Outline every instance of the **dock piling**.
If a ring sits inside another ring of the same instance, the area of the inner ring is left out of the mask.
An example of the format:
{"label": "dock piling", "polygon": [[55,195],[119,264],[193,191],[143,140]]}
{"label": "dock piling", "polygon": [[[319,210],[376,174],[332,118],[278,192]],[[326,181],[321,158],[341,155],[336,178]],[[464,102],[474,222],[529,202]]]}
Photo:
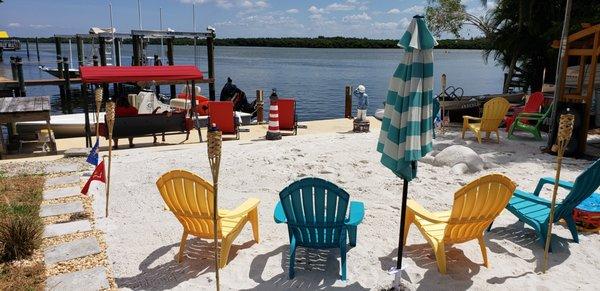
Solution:
{"label": "dock piling", "polygon": [[70,73],[69,68],[70,68],[69,64],[69,60],[66,56],[63,59],[63,70],[66,71],[64,81],[65,79],[65,98],[67,107],[66,111],[70,114],[74,113],[73,112],[72,107],[71,88]]}
{"label": "dock piling", "polygon": [[11,75],[13,80],[18,80],[17,73],[17,71],[15,57],[13,56],[10,57],[11,71]]}
{"label": "dock piling", "polygon": [[36,50],[38,64],[40,62],[40,58],[39,45],[38,37],[35,37],[35,42]]}
{"label": "dock piling", "polygon": [[[167,53],[168,65],[173,67],[174,63],[174,37],[170,37],[166,39],[167,45]],[[170,90],[171,98],[175,98],[177,94],[176,91],[176,86],[174,85],[170,85]]]}
{"label": "dock piling", "polygon": [[345,112],[344,117],[347,118],[351,119],[352,117],[352,87],[350,86],[346,86],[345,89]]}
{"label": "dock piling", "polygon": [[27,59],[30,60],[30,55],[29,44],[29,40],[27,39],[25,39],[26,47]]}
{"label": "dock piling", "polygon": [[[208,74],[210,79],[214,79],[215,74],[214,69],[215,71],[214,64],[214,41],[215,35],[213,31],[212,35],[206,38],[207,49],[208,69]],[[215,101],[216,97],[215,84],[214,82],[210,83],[209,84],[209,98],[211,101]]]}
{"label": "dock piling", "polygon": [[21,97],[25,97],[26,95],[26,90],[24,81],[23,68],[22,64],[23,65],[21,57],[16,57],[15,59],[17,74],[19,89],[19,96]]}
{"label": "dock piling", "polygon": [[264,91],[262,90],[256,90],[256,100],[257,108],[256,106],[257,114],[257,122],[258,124],[262,124],[264,121]]}

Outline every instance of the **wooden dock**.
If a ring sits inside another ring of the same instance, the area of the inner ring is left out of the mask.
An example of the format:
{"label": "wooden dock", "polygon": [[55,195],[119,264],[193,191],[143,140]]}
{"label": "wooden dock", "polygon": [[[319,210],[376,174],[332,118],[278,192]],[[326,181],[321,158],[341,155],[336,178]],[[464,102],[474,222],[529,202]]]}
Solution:
{"label": "wooden dock", "polygon": [[[39,79],[37,80],[25,80],[24,82],[25,86],[33,86],[54,85],[65,85],[67,80],[63,79]],[[0,77],[0,88],[3,87],[15,87],[19,85],[18,81],[8,79]],[[79,78],[74,78],[70,79],[70,84],[76,84],[81,83],[81,79]]]}

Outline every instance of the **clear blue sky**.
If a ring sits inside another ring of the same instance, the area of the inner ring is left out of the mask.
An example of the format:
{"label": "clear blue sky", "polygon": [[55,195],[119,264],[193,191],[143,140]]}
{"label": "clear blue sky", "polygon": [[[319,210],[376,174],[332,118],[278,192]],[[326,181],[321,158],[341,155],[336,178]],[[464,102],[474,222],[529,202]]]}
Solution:
{"label": "clear blue sky", "polygon": [[[423,13],[423,7],[428,4],[426,0],[241,0],[140,0],[142,5],[142,24],[144,29],[159,29],[159,6],[163,11],[163,26],[179,31],[192,31],[192,2],[196,2],[196,17],[197,29],[201,30],[210,25],[216,28],[218,37],[277,37],[288,36],[311,37],[322,35],[327,36],[346,36],[376,38],[398,38],[414,14]],[[50,36],[54,34],[65,34],[86,33],[91,26],[109,27],[109,0],[6,0],[0,7],[0,30],[8,30],[11,35],[20,36]],[[138,27],[137,0],[112,0],[114,24],[118,32],[127,32]],[[462,0],[471,13],[480,14],[485,11],[478,0]],[[464,29],[463,37],[474,36],[478,34],[470,29]],[[493,1],[488,1],[488,5],[494,5]]]}

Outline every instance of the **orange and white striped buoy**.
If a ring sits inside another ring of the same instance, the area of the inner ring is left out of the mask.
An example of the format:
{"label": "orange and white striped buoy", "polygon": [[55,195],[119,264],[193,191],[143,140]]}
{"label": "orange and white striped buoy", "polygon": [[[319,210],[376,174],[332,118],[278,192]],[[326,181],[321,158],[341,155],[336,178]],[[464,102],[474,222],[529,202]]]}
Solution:
{"label": "orange and white striped buoy", "polygon": [[269,117],[268,132],[267,130],[266,139],[269,140],[279,140],[282,138],[279,127],[278,104],[278,97],[274,89],[272,95],[270,96]]}

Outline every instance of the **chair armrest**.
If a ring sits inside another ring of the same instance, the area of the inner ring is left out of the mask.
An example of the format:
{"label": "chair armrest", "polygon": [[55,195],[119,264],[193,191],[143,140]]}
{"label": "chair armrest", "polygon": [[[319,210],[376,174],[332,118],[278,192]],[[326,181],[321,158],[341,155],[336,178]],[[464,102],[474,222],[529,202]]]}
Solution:
{"label": "chair armrest", "polygon": [[260,200],[256,198],[250,198],[245,201],[245,202],[234,209],[234,210],[227,212],[227,214],[219,214],[220,219],[221,218],[234,218],[246,215],[257,208],[260,202]]}
{"label": "chair armrest", "polygon": [[411,210],[415,215],[434,223],[440,223],[447,222],[447,220],[440,219],[434,214],[430,212],[424,208],[417,202],[415,200],[409,199],[407,202],[407,208]]}
{"label": "chair armrest", "polygon": [[[540,179],[537,185],[533,194],[534,195],[538,197],[542,189],[545,184],[554,184],[555,182],[555,178],[549,177],[545,177]],[[574,185],[572,182],[565,181],[563,180],[559,180],[557,185],[568,190],[572,189]]]}
{"label": "chair armrest", "polygon": [[356,226],[361,223],[364,217],[365,212],[364,207],[364,203],[359,201],[351,201],[350,204],[349,217],[345,220],[345,225],[350,226]]}
{"label": "chair armrest", "polygon": [[274,212],[274,219],[276,223],[285,223],[287,222],[287,218],[285,215],[285,213],[282,205],[280,201],[279,201],[276,206]]}
{"label": "chair armrest", "polygon": [[534,194],[522,191],[517,189],[513,194],[513,196],[517,197],[533,202],[544,205],[549,206],[551,205],[551,202],[543,198],[534,195]]}
{"label": "chair armrest", "polygon": [[538,113],[519,113],[516,118],[519,120],[522,119],[539,119],[544,117],[544,114]]}

